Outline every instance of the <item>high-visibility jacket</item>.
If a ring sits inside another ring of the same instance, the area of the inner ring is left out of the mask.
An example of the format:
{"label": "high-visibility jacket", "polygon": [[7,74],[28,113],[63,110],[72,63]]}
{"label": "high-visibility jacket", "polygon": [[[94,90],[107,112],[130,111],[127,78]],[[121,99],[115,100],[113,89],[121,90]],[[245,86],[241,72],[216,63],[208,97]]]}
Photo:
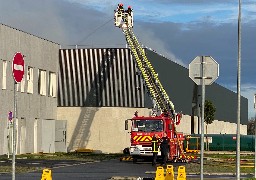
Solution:
{"label": "high-visibility jacket", "polygon": [[154,153],[158,152],[158,140],[154,135],[151,142],[152,142],[152,151],[153,153],[156,152]]}

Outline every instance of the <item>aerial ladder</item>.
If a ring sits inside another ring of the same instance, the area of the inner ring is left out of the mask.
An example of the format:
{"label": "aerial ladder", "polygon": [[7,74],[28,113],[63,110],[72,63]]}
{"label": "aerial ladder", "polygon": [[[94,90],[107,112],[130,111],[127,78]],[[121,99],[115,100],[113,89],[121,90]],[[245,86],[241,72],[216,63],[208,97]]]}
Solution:
{"label": "aerial ladder", "polygon": [[[133,26],[133,13],[131,8],[131,14],[123,10],[123,5],[119,3],[117,10],[115,10],[115,26],[121,29],[125,35],[128,46],[129,45],[130,49],[140,73],[147,91],[149,94],[152,100],[155,104],[152,112],[160,112],[169,117],[173,119],[176,124],[177,120],[179,122],[182,115],[181,113],[175,113],[174,106],[168,95],[162,85],[158,77],[158,76],[149,60],[147,58],[144,50],[138,41],[132,30]],[[184,151],[182,147],[181,148],[182,144],[177,135],[176,126],[175,128],[175,132],[181,152],[180,151],[181,158],[185,159]]]}

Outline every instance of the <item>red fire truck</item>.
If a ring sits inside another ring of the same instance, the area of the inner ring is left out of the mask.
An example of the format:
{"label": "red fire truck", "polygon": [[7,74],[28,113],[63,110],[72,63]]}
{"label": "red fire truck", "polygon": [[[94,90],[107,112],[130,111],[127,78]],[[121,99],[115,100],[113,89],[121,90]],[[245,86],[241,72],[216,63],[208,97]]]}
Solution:
{"label": "red fire truck", "polygon": [[[185,157],[183,152],[183,143],[184,137],[182,132],[176,132],[175,124],[176,126],[180,120],[180,114],[177,114],[175,122],[168,116],[164,114],[157,116],[148,116],[150,117],[140,116],[136,115],[131,119],[125,121],[125,129],[128,130],[128,124],[130,120],[131,126],[130,132],[131,136],[131,145],[129,148],[129,152],[132,157],[134,162],[140,159],[148,157],[152,157],[152,150],[151,143],[152,137],[155,133],[161,138],[164,132],[167,132],[167,135],[170,139],[169,148],[169,152],[168,157],[169,161],[185,161]],[[161,156],[160,148],[157,156]]]}
{"label": "red fire truck", "polygon": [[[115,26],[120,28],[125,35],[127,43],[129,46],[138,70],[139,70],[139,76],[143,81],[147,91],[151,98],[154,106],[153,111],[155,115],[147,117],[142,116],[138,116],[136,111],[135,116],[131,119],[131,145],[129,149],[129,153],[133,158],[134,162],[136,162],[138,158],[142,158],[148,156],[152,156],[151,142],[153,134],[158,134],[161,138],[164,132],[167,132],[167,136],[170,138],[169,153],[169,160],[174,161],[181,161],[185,160],[183,148],[183,142],[184,138],[182,133],[176,131],[176,127],[180,122],[182,113],[175,113],[174,106],[168,95],[162,85],[158,77],[158,76],[150,62],[147,58],[144,50],[141,46],[137,39],[132,30],[133,26],[133,13],[127,13],[128,11],[123,9],[123,5],[119,3],[117,10],[115,10]],[[128,120],[126,120],[125,126],[128,131]],[[159,150],[158,156],[161,155]],[[129,11],[132,11],[131,7]]]}

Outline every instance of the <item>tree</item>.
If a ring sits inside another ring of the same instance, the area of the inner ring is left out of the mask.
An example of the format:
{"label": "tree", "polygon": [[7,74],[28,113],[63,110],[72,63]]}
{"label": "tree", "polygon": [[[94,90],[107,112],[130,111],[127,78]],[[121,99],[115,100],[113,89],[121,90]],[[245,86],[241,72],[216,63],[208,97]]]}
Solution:
{"label": "tree", "polygon": [[[204,111],[205,111],[204,116],[204,121],[206,124],[206,135],[207,133],[207,128],[208,124],[210,124],[214,121],[215,117],[216,108],[215,107],[211,101],[210,100],[206,100],[205,102],[205,106]],[[208,138],[206,138],[207,143],[206,144],[206,149],[210,150],[207,148],[209,147],[208,144]]]}
{"label": "tree", "polygon": [[215,107],[211,101],[210,100],[206,100],[205,103],[205,110],[204,117],[204,121],[207,125],[212,123],[214,121],[215,117],[216,108]]}
{"label": "tree", "polygon": [[250,118],[252,119],[249,119],[247,127],[247,134],[250,135],[254,135],[255,133],[255,128],[254,130],[255,126],[255,122],[254,118]]}

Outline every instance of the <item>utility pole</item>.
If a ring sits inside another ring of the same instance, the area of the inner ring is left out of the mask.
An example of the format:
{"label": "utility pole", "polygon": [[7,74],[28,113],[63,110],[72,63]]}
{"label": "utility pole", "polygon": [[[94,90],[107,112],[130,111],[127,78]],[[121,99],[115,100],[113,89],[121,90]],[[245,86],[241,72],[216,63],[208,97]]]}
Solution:
{"label": "utility pole", "polygon": [[17,84],[14,80],[14,112],[13,117],[14,115],[13,120],[13,147],[12,162],[12,180],[15,180],[15,163],[16,147],[16,125],[17,109],[17,99],[16,84]]}
{"label": "utility pole", "polygon": [[15,180],[15,164],[16,146],[16,137],[17,137],[16,133],[17,107],[17,91],[16,93],[17,87],[17,83],[20,83],[22,80],[23,79],[25,66],[24,61],[24,55],[23,55],[19,52],[17,52],[14,56],[12,64],[12,68],[14,80],[14,105],[13,122],[13,148],[12,165],[12,180]]}
{"label": "utility pole", "polygon": [[240,180],[240,104],[241,98],[240,94],[241,86],[240,88],[241,80],[241,0],[239,0],[239,4],[238,21],[238,60],[237,77],[237,134],[236,138],[237,142],[236,155],[236,176],[237,180]]}

